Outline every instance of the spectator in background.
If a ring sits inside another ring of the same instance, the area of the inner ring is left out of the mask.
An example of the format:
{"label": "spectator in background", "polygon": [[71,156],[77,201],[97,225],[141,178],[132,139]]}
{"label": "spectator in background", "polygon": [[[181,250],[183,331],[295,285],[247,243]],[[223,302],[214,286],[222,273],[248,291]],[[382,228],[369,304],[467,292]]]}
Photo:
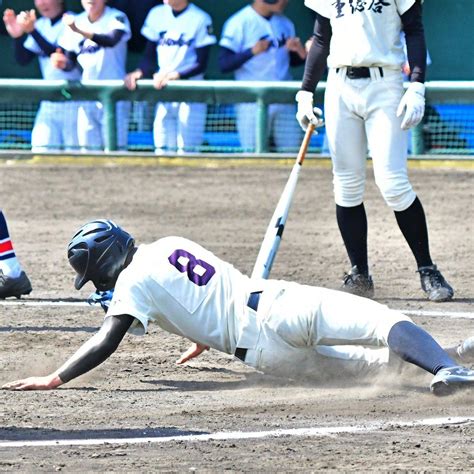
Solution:
{"label": "spectator in background", "polygon": [[[77,66],[65,71],[59,70],[54,67],[50,58],[58,46],[58,42],[64,33],[64,26],[61,20],[64,10],[63,0],[35,0],[35,6],[41,16],[37,19],[35,10],[24,11],[16,15],[12,9],[6,9],[3,18],[8,33],[14,40],[14,52],[16,61],[21,65],[27,65],[36,58],[38,59],[43,79],[50,80],[79,80],[82,74]],[[42,101],[35,119],[31,139],[32,151],[41,152],[56,149],[74,150],[78,148],[77,125],[77,103],[71,102],[62,102]]]}
{"label": "spectator in background", "polygon": [[[207,65],[211,46],[217,42],[212,32],[212,20],[208,14],[187,0],[165,0],[165,4],[153,8],[148,15],[141,33],[148,40],[143,58],[138,68],[124,77],[127,89],[134,90],[139,79],[153,75],[154,86],[157,90],[164,88],[170,81],[181,79],[203,80]],[[207,104],[178,102],[157,103],[154,125],[154,143],[156,152],[173,151],[180,153],[187,151],[197,151],[203,140],[207,108]]]}
{"label": "spectator in background", "polygon": [[[304,63],[307,53],[304,46],[296,35],[294,24],[282,14],[289,0],[254,0],[252,5],[247,5],[229,18],[224,25],[220,44],[219,65],[223,73],[234,72],[236,80],[275,81],[291,80],[290,66],[296,66]],[[296,112],[296,106],[276,103],[268,107],[269,131],[277,150],[298,148],[301,142],[302,134],[291,118]],[[237,124],[241,145],[247,151],[253,151],[255,147],[256,104],[250,103],[236,104]]]}
{"label": "spectator in background", "polygon": [[[63,21],[68,27],[66,33],[60,43],[61,48],[51,56],[54,65],[59,69],[67,71],[79,64],[83,71],[82,80],[104,80],[123,79],[126,69],[127,43],[130,38],[131,32],[128,19],[124,13],[116,9],[106,6],[106,0],[82,0],[82,5],[85,11],[75,17],[67,14],[63,16]],[[81,149],[103,149],[105,141],[105,117],[102,102],[82,102],[79,108],[78,121],[78,136]],[[119,149],[126,149],[128,140],[128,127],[130,108],[130,102],[117,102],[116,111],[117,135],[117,144]]]}

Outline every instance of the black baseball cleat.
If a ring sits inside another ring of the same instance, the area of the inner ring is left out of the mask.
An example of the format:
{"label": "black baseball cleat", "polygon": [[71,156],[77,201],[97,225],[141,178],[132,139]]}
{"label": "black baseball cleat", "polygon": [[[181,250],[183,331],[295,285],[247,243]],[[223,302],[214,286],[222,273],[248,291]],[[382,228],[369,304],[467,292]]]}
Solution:
{"label": "black baseball cleat", "polygon": [[31,283],[24,271],[21,272],[19,277],[15,278],[7,276],[0,269],[0,299],[4,299],[10,297],[21,298],[22,295],[28,295],[32,290]]}
{"label": "black baseball cleat", "polygon": [[461,366],[453,366],[455,367],[446,368],[439,370],[432,380],[430,387],[432,393],[437,396],[442,396],[449,395],[461,389],[474,389],[474,371]]}
{"label": "black baseball cleat", "polygon": [[439,302],[448,301],[452,299],[454,294],[453,288],[449,285],[435,265],[430,265],[432,266],[419,267],[417,271],[420,274],[421,286],[430,301]]}
{"label": "black baseball cleat", "polygon": [[371,298],[374,294],[374,286],[373,281],[371,276],[360,273],[357,266],[353,266],[349,273],[344,275],[341,290],[355,295],[360,296]]}

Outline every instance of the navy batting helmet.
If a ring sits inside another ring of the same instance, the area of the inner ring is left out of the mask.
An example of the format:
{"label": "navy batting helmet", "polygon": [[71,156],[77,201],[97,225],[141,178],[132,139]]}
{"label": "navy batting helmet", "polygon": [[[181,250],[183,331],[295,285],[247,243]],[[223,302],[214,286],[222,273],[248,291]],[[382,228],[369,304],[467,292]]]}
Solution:
{"label": "navy batting helmet", "polygon": [[134,249],[135,242],[132,236],[110,220],[94,220],[81,227],[73,237],[68,246],[68,258],[69,262],[76,272],[75,287],[78,291],[87,281],[92,281],[96,288],[101,291],[113,289],[120,273],[125,266],[128,257]]}

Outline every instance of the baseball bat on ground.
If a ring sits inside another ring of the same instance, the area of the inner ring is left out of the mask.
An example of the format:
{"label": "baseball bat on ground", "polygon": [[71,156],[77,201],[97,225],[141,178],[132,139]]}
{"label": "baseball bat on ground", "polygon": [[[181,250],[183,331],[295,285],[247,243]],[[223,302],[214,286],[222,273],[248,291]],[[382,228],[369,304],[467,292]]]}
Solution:
{"label": "baseball bat on ground", "polygon": [[268,278],[277,252],[281,241],[284,229],[293,198],[300,171],[315,127],[311,122],[308,126],[297,156],[295,164],[294,164],[288,180],[282,193],[270,222],[268,226],[251,275],[252,278]]}

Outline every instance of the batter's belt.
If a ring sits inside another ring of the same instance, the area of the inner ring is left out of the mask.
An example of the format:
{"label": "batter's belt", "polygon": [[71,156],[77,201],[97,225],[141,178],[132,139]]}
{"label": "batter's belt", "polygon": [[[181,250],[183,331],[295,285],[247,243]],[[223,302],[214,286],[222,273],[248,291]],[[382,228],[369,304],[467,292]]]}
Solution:
{"label": "batter's belt", "polygon": [[[346,77],[350,79],[370,78],[371,76],[369,67],[346,67]],[[383,69],[382,67],[378,67],[379,73],[380,73],[380,77],[384,77]],[[338,72],[343,68],[336,68],[336,73],[340,73]]]}

